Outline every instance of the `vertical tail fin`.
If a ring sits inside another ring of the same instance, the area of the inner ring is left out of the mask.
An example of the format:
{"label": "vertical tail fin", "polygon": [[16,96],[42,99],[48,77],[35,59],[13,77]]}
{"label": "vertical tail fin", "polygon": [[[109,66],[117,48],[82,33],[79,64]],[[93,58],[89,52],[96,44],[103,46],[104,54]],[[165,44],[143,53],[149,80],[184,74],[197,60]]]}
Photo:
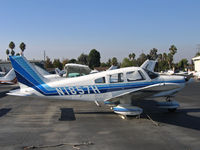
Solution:
{"label": "vertical tail fin", "polygon": [[154,72],[155,66],[157,61],[153,60],[151,60],[147,59],[140,67],[148,70],[152,72]]}
{"label": "vertical tail fin", "polygon": [[29,87],[37,86],[45,83],[46,81],[47,83],[47,79],[46,79],[42,76],[39,73],[26,59],[25,57],[21,56],[10,56],[10,60],[14,69],[18,82],[20,83],[20,88],[22,88],[25,86],[21,86],[21,84],[25,85]]}
{"label": "vertical tail fin", "polygon": [[47,83],[49,82],[49,80],[43,77],[31,64],[27,61],[25,57],[21,56],[10,56],[10,59],[16,75],[17,79],[20,84],[20,88],[22,92],[23,91],[22,89],[29,87],[33,89],[39,93],[35,93],[33,94],[37,94],[41,93],[40,94],[48,96],[53,95],[58,95],[58,93],[55,88],[50,87]]}

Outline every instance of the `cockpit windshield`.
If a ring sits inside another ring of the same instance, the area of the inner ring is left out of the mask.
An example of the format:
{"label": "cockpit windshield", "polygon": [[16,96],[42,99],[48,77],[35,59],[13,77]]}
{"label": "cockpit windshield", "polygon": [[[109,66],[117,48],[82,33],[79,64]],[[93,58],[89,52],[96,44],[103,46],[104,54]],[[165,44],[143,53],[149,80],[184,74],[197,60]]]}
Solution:
{"label": "cockpit windshield", "polygon": [[154,79],[158,77],[159,75],[146,69],[143,70],[148,74],[148,76],[152,79]]}

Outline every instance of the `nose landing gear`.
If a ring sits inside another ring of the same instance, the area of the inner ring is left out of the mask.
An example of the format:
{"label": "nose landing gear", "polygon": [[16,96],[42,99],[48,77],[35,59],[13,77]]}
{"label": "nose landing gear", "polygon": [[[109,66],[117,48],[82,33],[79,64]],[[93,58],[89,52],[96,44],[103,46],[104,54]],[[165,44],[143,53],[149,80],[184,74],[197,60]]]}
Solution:
{"label": "nose landing gear", "polygon": [[168,109],[169,112],[175,112],[179,106],[180,106],[178,102],[174,100],[171,100],[171,97],[166,97],[166,102],[158,102],[157,105],[160,109],[161,108]]}

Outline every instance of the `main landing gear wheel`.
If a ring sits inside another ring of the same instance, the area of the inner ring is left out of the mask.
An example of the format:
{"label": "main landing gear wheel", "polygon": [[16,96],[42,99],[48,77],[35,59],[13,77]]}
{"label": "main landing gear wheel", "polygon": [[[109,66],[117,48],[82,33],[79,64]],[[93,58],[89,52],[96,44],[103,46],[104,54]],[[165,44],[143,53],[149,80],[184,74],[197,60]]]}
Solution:
{"label": "main landing gear wheel", "polygon": [[166,102],[158,102],[157,105],[160,109],[161,108],[168,109],[169,112],[175,112],[179,106],[180,106],[178,102],[174,100],[171,100],[170,97],[167,97],[166,100]]}
{"label": "main landing gear wheel", "polygon": [[139,115],[143,112],[142,108],[136,107],[137,106],[132,106],[129,104],[120,104],[115,107],[113,107],[113,111],[118,114],[119,114],[120,118],[125,119],[130,119],[132,117],[136,117],[141,116]]}

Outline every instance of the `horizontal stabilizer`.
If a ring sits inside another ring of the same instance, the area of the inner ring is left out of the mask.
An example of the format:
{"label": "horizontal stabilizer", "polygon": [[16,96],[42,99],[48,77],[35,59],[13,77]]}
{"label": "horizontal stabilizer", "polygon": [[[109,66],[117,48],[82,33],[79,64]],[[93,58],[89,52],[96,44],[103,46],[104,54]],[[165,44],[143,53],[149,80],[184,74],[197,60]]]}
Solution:
{"label": "horizontal stabilizer", "polygon": [[8,95],[17,96],[31,96],[31,94],[26,92],[22,92],[20,89],[16,89],[16,90],[9,91],[9,93],[5,93]]}

